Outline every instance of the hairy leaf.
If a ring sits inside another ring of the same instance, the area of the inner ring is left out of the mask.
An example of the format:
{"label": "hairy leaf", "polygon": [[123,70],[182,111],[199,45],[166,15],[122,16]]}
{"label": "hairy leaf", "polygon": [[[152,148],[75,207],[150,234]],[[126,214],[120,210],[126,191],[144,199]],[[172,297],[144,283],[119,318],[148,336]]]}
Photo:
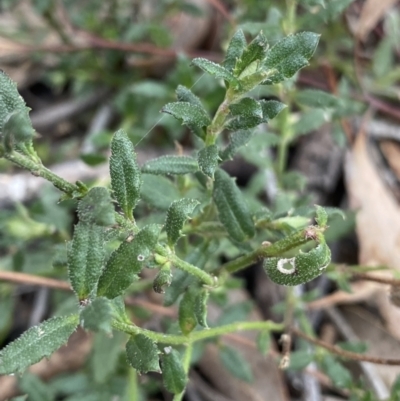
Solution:
{"label": "hairy leaf", "polygon": [[274,100],[260,100],[259,102],[261,106],[263,115],[263,122],[266,122],[276,117],[283,109],[287,107],[286,105],[278,101]]}
{"label": "hairy leaf", "polygon": [[165,227],[167,234],[169,246],[173,246],[181,236],[181,230],[186,220],[193,212],[195,208],[200,202],[195,199],[184,198],[173,202],[169,208],[167,212]]}
{"label": "hairy leaf", "polygon": [[197,321],[195,311],[195,303],[196,299],[194,291],[189,288],[184,294],[180,302],[179,307],[179,325],[181,330],[184,335],[189,335],[197,325]]}
{"label": "hairy leaf", "polygon": [[151,339],[146,336],[142,334],[136,334],[138,335],[131,336],[129,340],[126,345],[126,352],[128,363],[135,369],[140,373],[146,373],[150,371],[161,373],[159,362],[158,350],[157,346]]}
{"label": "hairy leaf", "polygon": [[97,284],[103,268],[105,252],[104,243],[104,228],[96,225],[79,222],[75,227],[71,244],[68,248],[68,268],[69,278],[73,289],[77,295],[79,300],[85,300],[95,293]]}
{"label": "hairy leaf", "polygon": [[115,210],[113,206],[109,191],[103,187],[93,187],[78,204],[78,216],[80,221],[90,224],[95,224],[101,226],[107,226],[115,224]]}
{"label": "hairy leaf", "polygon": [[79,315],[65,316],[52,318],[36,326],[32,327],[25,332],[16,340],[12,342],[0,351],[0,375],[20,372],[45,357],[49,357],[52,353],[65,344],[70,336],[75,330],[79,321]]}
{"label": "hairy leaf", "polygon": [[286,78],[290,78],[300,69],[308,65],[308,61],[312,56],[317,46],[320,35],[310,32],[302,32],[297,34],[288,36],[281,40],[270,49],[264,62],[264,67],[271,71],[272,75],[263,83],[268,84],[272,84],[280,82]]}
{"label": "hairy leaf", "polygon": [[165,293],[165,288],[170,286],[172,281],[172,275],[170,269],[161,269],[157,275],[153,282],[153,288],[155,292],[160,293]]}
{"label": "hairy leaf", "polygon": [[226,69],[230,72],[232,72],[238,59],[242,56],[243,51],[247,43],[243,32],[240,28],[233,36],[229,44],[223,64]]}
{"label": "hairy leaf", "polygon": [[252,98],[247,97],[243,98],[237,103],[231,104],[230,109],[231,113],[234,118],[229,120],[226,125],[227,129],[234,131],[242,129],[249,129],[254,127],[260,124],[263,120],[263,111],[260,103]]}
{"label": "hairy leaf", "polygon": [[250,140],[254,133],[254,130],[240,130],[236,132],[230,134],[230,142],[224,150],[220,152],[220,158],[224,161],[233,159],[234,156],[241,147],[246,145]]}
{"label": "hairy leaf", "polygon": [[202,172],[209,177],[213,179],[214,177],[214,173],[218,165],[219,154],[218,153],[218,145],[214,144],[204,148],[199,151],[198,156],[198,164]]}
{"label": "hairy leaf", "polygon": [[140,169],[137,163],[133,145],[126,133],[122,130],[120,130],[115,133],[111,143],[110,173],[111,179],[111,186],[114,192],[116,198],[124,213],[129,219],[133,219],[133,209],[139,200],[142,181]]}
{"label": "hairy leaf", "polygon": [[222,222],[230,236],[235,240],[240,242],[254,235],[255,231],[254,224],[249,211],[242,194],[234,181],[225,171],[218,169],[215,174],[215,179],[213,197],[218,210],[220,222]]}
{"label": "hairy leaf", "polygon": [[207,289],[203,288],[196,293],[194,310],[197,321],[200,325],[206,328],[208,327],[207,322],[207,303],[209,296],[209,292]]}
{"label": "hairy leaf", "polygon": [[142,166],[142,172],[151,174],[160,175],[181,175],[191,173],[195,173],[199,168],[197,161],[193,158],[188,156],[184,156],[166,155],[167,156],[162,156],[147,162]]}
{"label": "hairy leaf", "polygon": [[280,258],[278,257],[266,258],[263,265],[264,269],[272,281],[278,284],[288,286],[294,286],[308,282],[321,275],[330,262],[331,258],[331,253],[325,242],[321,242],[317,247],[306,253],[301,252],[293,258]]}
{"label": "hairy leaf", "polygon": [[[177,98],[179,102],[187,102],[197,106],[204,109],[202,102],[201,101],[190,89],[182,85],[178,85],[176,92]],[[207,114],[205,110],[204,111],[204,113]]]}
{"label": "hairy leaf", "polygon": [[106,298],[102,297],[98,297],[90,304],[83,309],[80,315],[81,326],[87,330],[96,331],[94,332],[102,331],[106,333],[111,333],[112,329],[111,325],[111,321],[113,317],[113,307],[110,300]]}
{"label": "hairy leaf", "polygon": [[209,60],[202,58],[196,58],[192,60],[192,64],[195,65],[216,78],[223,79],[228,82],[235,87],[239,87],[239,81],[235,77],[229,70],[224,67]]}
{"label": "hairy leaf", "polygon": [[165,388],[169,391],[174,394],[178,394],[182,392],[185,388],[187,381],[187,376],[184,369],[181,361],[181,357],[178,351],[177,351],[171,347],[165,347],[161,356],[161,365],[162,369],[163,381]]}
{"label": "hairy leaf", "polygon": [[129,286],[134,281],[138,278],[137,275],[145,265],[146,259],[151,254],[157,242],[161,226],[152,224],[145,227],[136,234],[134,238],[129,238],[120,245],[111,255],[101,276],[99,281],[97,295],[106,297],[112,299],[122,294]]}

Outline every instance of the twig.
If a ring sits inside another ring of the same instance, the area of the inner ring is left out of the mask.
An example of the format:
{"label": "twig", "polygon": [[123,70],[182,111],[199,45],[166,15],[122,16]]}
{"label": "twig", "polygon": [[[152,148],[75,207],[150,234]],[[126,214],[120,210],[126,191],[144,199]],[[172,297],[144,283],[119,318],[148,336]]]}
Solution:
{"label": "twig", "polygon": [[374,276],[367,273],[354,273],[351,275],[355,278],[371,281],[383,284],[386,284],[391,285],[396,287],[400,287],[400,279],[391,278],[381,277]]}
{"label": "twig", "polygon": [[342,349],[342,348],[335,346],[308,335],[304,333],[296,328],[292,328],[292,333],[306,340],[315,345],[322,347],[335,354],[344,358],[350,359],[358,361],[363,361],[370,362],[375,364],[395,366],[400,366],[400,359],[388,359],[360,354]]}
{"label": "twig", "polygon": [[41,277],[25,273],[14,272],[10,271],[0,271],[0,281],[4,281],[21,284],[40,286],[62,290],[71,291],[70,285],[65,281],[44,277]]}

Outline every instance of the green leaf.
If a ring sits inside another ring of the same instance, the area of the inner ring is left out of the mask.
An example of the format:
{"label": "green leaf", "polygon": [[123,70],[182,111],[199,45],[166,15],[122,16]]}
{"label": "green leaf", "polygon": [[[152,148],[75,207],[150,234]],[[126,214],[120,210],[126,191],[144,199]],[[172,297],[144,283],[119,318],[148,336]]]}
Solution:
{"label": "green leaf", "polygon": [[322,365],[323,369],[330,378],[336,387],[340,388],[348,388],[352,385],[353,381],[350,371],[346,368],[332,356],[327,353],[322,360]]}
{"label": "green leaf", "polygon": [[137,275],[145,265],[147,256],[149,257],[157,243],[160,230],[160,226],[153,224],[145,227],[138,232],[133,239],[129,238],[122,243],[111,255],[101,276],[99,281],[97,295],[106,297],[112,299],[122,294],[138,277]]}
{"label": "green leaf", "polygon": [[263,115],[263,122],[266,122],[276,117],[283,109],[287,107],[286,105],[278,101],[274,100],[260,100],[259,102],[261,106]]}
{"label": "green leaf", "polygon": [[232,72],[238,59],[240,59],[245,48],[247,43],[243,32],[240,28],[233,36],[229,44],[223,64],[226,69],[230,72]]}
{"label": "green leaf", "polygon": [[235,87],[239,87],[239,81],[235,77],[229,70],[222,66],[204,58],[194,58],[191,64],[196,66],[218,79],[223,79],[228,82]]}
{"label": "green leaf", "polygon": [[184,295],[180,302],[179,307],[179,325],[181,330],[184,335],[189,335],[197,325],[197,321],[195,311],[196,299],[194,290],[188,289],[184,294]]}
{"label": "green leaf", "polygon": [[165,228],[167,233],[168,241],[169,245],[172,247],[182,235],[181,231],[186,220],[193,212],[196,207],[200,203],[197,199],[182,198],[172,203],[168,210],[165,224]]}
{"label": "green leaf", "polygon": [[112,330],[111,323],[113,316],[113,308],[109,299],[102,297],[98,297],[90,304],[83,309],[80,315],[80,319],[82,327],[87,330],[95,331],[96,332],[101,331],[107,333],[111,333]]}
{"label": "green leaf", "polygon": [[320,90],[310,89],[305,89],[307,90],[298,91],[295,96],[296,101],[302,105],[317,108],[334,108],[338,106],[339,99],[335,96],[329,93]]}
{"label": "green leaf", "polygon": [[111,186],[116,198],[126,217],[132,220],[133,218],[133,209],[139,200],[142,181],[141,180],[141,172],[136,160],[136,156],[132,142],[129,139],[127,135],[123,130],[120,130],[115,133],[111,143],[110,173],[111,179]]}
{"label": "green leaf", "polygon": [[170,286],[172,281],[172,275],[170,269],[170,268],[166,269],[161,269],[157,275],[153,282],[153,290],[158,293],[162,294],[165,293],[165,288]]}
{"label": "green leaf", "polygon": [[68,268],[69,278],[73,289],[77,295],[80,301],[87,299],[96,292],[96,287],[103,268],[105,252],[104,243],[104,228],[93,224],[86,224],[80,221],[75,227],[71,244],[68,248]]}
{"label": "green leaf", "polygon": [[230,236],[235,240],[241,242],[253,236],[255,232],[254,224],[247,206],[241,192],[234,181],[225,171],[218,169],[215,174],[215,181],[214,185],[213,198],[218,210],[220,222],[222,222]]}
{"label": "green leaf", "polygon": [[234,118],[230,119],[225,125],[228,130],[234,131],[242,129],[249,129],[254,127],[260,124],[263,120],[263,111],[260,103],[252,98],[245,97],[238,102],[230,105],[229,107],[231,114]]}
{"label": "green leaf", "polygon": [[305,253],[301,252],[294,257],[290,258],[277,258],[279,257],[266,258],[263,265],[264,269],[272,281],[278,284],[288,286],[293,286],[305,283],[314,279],[323,273],[330,262],[331,258],[331,253],[325,242],[321,242],[319,245],[310,251]]}
{"label": "green leaf", "polygon": [[31,143],[35,132],[32,126],[28,113],[28,109],[24,110],[18,110],[8,114],[5,120],[2,128],[3,140],[4,145],[7,151],[11,151],[17,145],[27,143]]}
{"label": "green leaf", "polygon": [[302,32],[297,34],[288,36],[281,40],[270,49],[264,62],[264,67],[270,70],[272,74],[264,83],[267,84],[272,84],[280,82],[286,78],[290,78],[299,70],[309,64],[308,61],[312,56],[318,44],[320,35],[310,32]]}
{"label": "green leaf", "polygon": [[181,175],[191,173],[195,173],[199,168],[198,162],[194,158],[187,156],[183,156],[165,155],[167,156],[162,156],[147,162],[142,166],[142,172],[145,173],[160,175]]}
{"label": "green leaf", "polygon": [[[176,92],[177,98],[179,102],[185,102],[190,103],[204,109],[203,105],[200,99],[188,88],[182,85],[178,85]],[[204,111],[204,113],[207,114],[205,110]]]}
{"label": "green leaf", "polygon": [[219,154],[218,153],[218,145],[214,144],[204,148],[199,151],[198,156],[198,165],[203,173],[209,177],[213,179],[214,177],[214,173],[218,165]]}
{"label": "green leaf", "polygon": [[161,362],[163,381],[165,388],[170,392],[174,394],[178,394],[182,392],[185,388],[187,381],[187,376],[184,369],[179,352],[171,347],[165,347],[161,356]]}
{"label": "green leaf", "polygon": [[156,176],[148,174],[143,174],[143,183],[141,192],[141,196],[146,202],[148,204],[158,209],[163,210],[167,210],[172,202],[177,199],[180,198],[180,194],[178,190],[169,179],[162,176]]}
{"label": "green leaf", "polygon": [[209,292],[207,289],[203,288],[196,293],[194,310],[195,314],[198,324],[206,328],[208,328],[207,321],[207,304],[209,296]]}
{"label": "green leaf", "polygon": [[314,109],[309,111],[302,114],[298,122],[294,124],[293,128],[295,136],[307,134],[317,129],[327,122],[329,118],[329,114],[321,109]]}
{"label": "green leaf", "polygon": [[240,130],[235,132],[230,135],[230,141],[228,145],[224,150],[220,152],[220,158],[224,161],[233,159],[234,156],[241,147],[246,145],[250,140],[254,133],[254,130]]}
{"label": "green leaf", "polygon": [[238,378],[247,382],[253,382],[253,377],[250,366],[240,353],[233,348],[227,346],[223,346],[220,350],[220,358],[222,363],[227,370],[233,375]]}
{"label": "green leaf", "polygon": [[187,126],[198,136],[203,139],[205,138],[205,133],[203,128],[211,124],[211,120],[206,112],[203,107],[187,102],[172,102],[174,103],[169,103],[162,108],[162,112],[170,114],[182,123]]}
{"label": "green leaf", "polygon": [[121,346],[126,340],[126,334],[118,331],[114,331],[111,338],[110,335],[103,332],[96,333],[94,337],[93,352],[90,361],[90,365],[93,378],[96,383],[106,383],[111,376],[115,373],[121,352]]}
{"label": "green leaf", "polygon": [[322,207],[318,205],[314,205],[316,206],[316,216],[315,220],[319,227],[326,227],[328,220],[328,215],[325,209]]}
{"label": "green leaf", "polygon": [[263,61],[267,54],[268,46],[267,40],[261,31],[245,49],[241,57],[237,62],[234,69],[234,74],[242,77],[244,76],[243,72],[246,73],[246,69],[251,69],[251,65],[255,62],[259,65]]}
{"label": "green leaf", "polygon": [[18,386],[22,393],[26,393],[29,397],[29,401],[54,401],[54,393],[51,388],[47,385],[35,375],[27,372],[18,380]]}
{"label": "green leaf", "polygon": [[109,191],[103,187],[95,187],[90,189],[83,199],[78,204],[78,216],[80,221],[90,224],[95,224],[101,226],[107,226],[115,224],[115,209],[114,209]]}
{"label": "green leaf", "polygon": [[79,315],[65,316],[52,318],[36,326],[32,327],[21,335],[18,339],[12,342],[0,351],[0,375],[3,375],[20,372],[45,357],[49,357],[52,353],[65,344],[70,336],[75,330],[79,321]]}
{"label": "green leaf", "polygon": [[291,353],[290,358],[290,362],[289,369],[292,370],[301,370],[307,367],[313,360],[315,356],[315,355],[312,351],[308,350],[299,350]]}
{"label": "green leaf", "polygon": [[257,347],[260,353],[264,356],[265,356],[269,353],[271,346],[271,336],[269,331],[261,331],[258,335],[256,341]]}
{"label": "green leaf", "polygon": [[126,352],[128,363],[135,369],[140,373],[146,373],[150,371],[161,373],[159,362],[158,349],[156,344],[151,339],[146,336],[142,334],[136,334],[138,335],[131,336],[129,340],[126,345]]}

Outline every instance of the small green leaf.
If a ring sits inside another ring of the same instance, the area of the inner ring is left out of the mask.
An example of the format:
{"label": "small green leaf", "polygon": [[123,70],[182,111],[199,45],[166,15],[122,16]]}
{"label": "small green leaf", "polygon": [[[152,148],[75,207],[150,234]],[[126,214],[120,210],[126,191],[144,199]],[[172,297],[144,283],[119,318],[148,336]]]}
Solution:
{"label": "small green leaf", "polygon": [[113,206],[109,191],[103,187],[95,187],[90,189],[90,190],[78,204],[78,216],[80,221],[90,224],[95,224],[101,226],[107,226],[115,224],[115,210]]}
{"label": "small green leaf", "polygon": [[[186,87],[182,85],[178,85],[176,92],[177,98],[179,102],[185,102],[190,103],[204,109],[203,105],[201,101],[191,90]],[[205,110],[204,110],[205,114],[207,114]]]}
{"label": "small green leaf", "polygon": [[306,368],[313,360],[315,356],[315,354],[309,350],[299,350],[291,353],[290,358],[290,362],[289,369],[292,370],[300,370]]}
{"label": "small green leaf", "polygon": [[321,109],[312,109],[302,114],[298,122],[294,124],[293,128],[295,136],[307,134],[319,128],[329,120],[329,113]]}
{"label": "small green leaf", "polygon": [[222,66],[204,58],[194,58],[191,64],[196,66],[218,79],[223,79],[228,82],[235,87],[239,87],[239,81],[235,77],[229,70]]}
{"label": "small green leaf", "polygon": [[259,102],[261,106],[263,115],[263,122],[266,122],[276,117],[283,109],[287,107],[286,105],[278,101],[274,100],[260,100]]}
{"label": "small green leaf", "polygon": [[268,48],[268,44],[266,39],[263,33],[261,31],[246,48],[243,52],[242,56],[237,62],[234,69],[234,74],[243,76],[245,71],[256,61],[259,65],[263,61],[266,56]]}
{"label": "small green leaf", "polygon": [[187,156],[183,156],[165,155],[167,156],[162,156],[147,162],[142,166],[142,172],[151,174],[160,175],[181,175],[191,173],[195,173],[199,168],[198,162],[194,158]]}
{"label": "small green leaf", "polygon": [[161,362],[163,381],[165,388],[170,392],[174,394],[178,394],[182,392],[185,388],[187,381],[187,376],[184,369],[179,352],[171,347],[165,347],[161,356]]}
{"label": "small green leaf", "polygon": [[136,160],[136,156],[132,142],[129,139],[127,135],[123,130],[120,130],[115,133],[111,143],[110,173],[111,179],[111,186],[116,198],[126,217],[133,220],[133,210],[139,200],[142,181],[141,180],[141,172]]}
{"label": "small green leaf", "polygon": [[168,210],[165,224],[165,228],[167,233],[168,241],[169,245],[172,247],[182,235],[181,230],[186,220],[193,212],[196,207],[200,203],[197,199],[182,198],[172,203]]}
{"label": "small green leaf", "polygon": [[158,293],[162,294],[165,293],[165,288],[170,286],[172,281],[172,275],[169,267],[165,269],[164,268],[159,271],[159,272],[153,282],[153,290]]}
{"label": "small green leaf", "polygon": [[136,334],[138,335],[131,336],[129,340],[126,345],[126,352],[128,363],[135,369],[140,373],[146,373],[150,371],[161,373],[159,362],[158,350],[157,346],[151,339],[146,336],[142,334]]}
{"label": "small green leaf", "polygon": [[3,142],[7,151],[12,151],[13,147],[25,143],[31,143],[35,132],[32,126],[28,113],[28,109],[24,110],[18,110],[11,113],[7,116],[4,122],[2,129],[3,138],[4,138]]}
{"label": "small green leaf", "polygon": [[232,347],[224,346],[220,350],[220,358],[222,363],[227,370],[233,375],[238,378],[247,382],[253,382],[253,375],[250,367],[246,360],[242,356],[242,355]]}
{"label": "small green leaf", "polygon": [[233,159],[234,156],[241,147],[246,145],[254,134],[254,130],[239,130],[239,131],[231,133],[230,137],[230,141],[228,145],[224,150],[220,152],[220,158],[224,161]]}
{"label": "small green leaf", "polygon": [[151,254],[157,242],[161,226],[153,224],[145,227],[138,232],[133,239],[129,238],[125,241],[112,253],[100,278],[98,286],[97,296],[103,296],[112,299],[120,295],[138,278],[137,275],[145,265],[146,259]]}
{"label": "small green leaf", "polygon": [[331,258],[331,253],[325,242],[321,242],[317,247],[306,253],[301,252],[293,258],[277,258],[279,257],[266,258],[263,265],[264,269],[272,281],[278,284],[288,286],[293,286],[305,283],[314,279],[322,274],[330,262]]}
{"label": "small green leaf", "polygon": [[102,297],[98,297],[81,311],[80,318],[81,324],[84,329],[94,331],[96,332],[101,331],[107,333],[111,333],[112,329],[111,325],[111,321],[113,316],[113,308],[109,299]]}
{"label": "small green leaf", "polygon": [[196,299],[194,290],[188,289],[184,294],[184,295],[180,302],[179,307],[179,325],[181,330],[184,335],[188,335],[197,325],[197,321],[195,311]]}
{"label": "small green leaf", "polygon": [[211,120],[206,112],[203,107],[187,102],[175,102],[173,103],[169,103],[162,108],[162,112],[170,114],[185,125],[189,127],[196,135],[203,139],[204,139],[205,135],[204,128],[211,124]]}
{"label": "small green leaf", "polygon": [[65,316],[52,318],[36,326],[32,327],[21,335],[18,339],[12,342],[4,348],[0,350],[0,375],[20,372],[45,357],[49,357],[52,353],[65,344],[70,336],[75,330],[79,321],[79,315]]}
{"label": "small green leaf", "polygon": [[340,388],[348,388],[352,385],[353,381],[350,371],[346,368],[331,355],[325,354],[322,363],[322,368],[330,378],[336,387]]}
{"label": "small green leaf", "polygon": [[312,56],[318,44],[320,35],[310,32],[302,32],[297,34],[288,36],[281,40],[270,49],[264,62],[264,67],[272,71],[272,75],[263,83],[268,84],[272,84],[280,82],[286,78],[290,78],[299,70],[309,64],[308,61]]}
{"label": "small green leaf", "polygon": [[258,335],[256,341],[257,347],[260,353],[264,356],[266,356],[270,350],[271,346],[271,336],[269,331],[261,331]]}
{"label": "small green leaf", "polygon": [[218,145],[214,144],[204,148],[199,151],[198,156],[198,165],[203,173],[209,177],[213,179],[214,177],[214,173],[218,165],[219,154],[218,153]]}
{"label": "small green leaf", "polygon": [[203,288],[197,292],[195,299],[195,306],[194,310],[197,321],[200,325],[206,328],[208,327],[207,322],[207,304],[209,296],[209,292],[207,289]]}
{"label": "small green leaf", "polygon": [[104,228],[93,224],[86,224],[80,221],[75,227],[71,244],[68,248],[68,268],[69,278],[73,289],[77,295],[80,301],[87,299],[96,292],[96,286],[102,271],[104,263],[105,250],[104,245]]}
{"label": "small green leaf", "polygon": [[238,59],[240,59],[245,48],[247,43],[243,32],[240,28],[233,36],[229,44],[223,64],[226,69],[230,72],[232,72]]}
{"label": "small green leaf", "polygon": [[302,105],[303,105],[315,108],[334,108],[338,106],[339,100],[336,96],[324,91],[312,89],[305,89],[307,90],[298,91],[295,96],[296,101]]}
{"label": "small green leaf", "polygon": [[328,220],[328,215],[325,209],[322,207],[318,205],[314,205],[316,206],[316,216],[315,220],[319,227],[326,227]]}
{"label": "small green leaf", "polygon": [[147,174],[143,174],[143,183],[141,192],[141,196],[146,202],[148,204],[158,209],[163,210],[167,210],[172,202],[180,198],[180,194],[178,190],[168,178],[162,176],[158,176]]}
{"label": "small green leaf", "polygon": [[260,124],[263,120],[263,111],[260,103],[252,98],[245,97],[238,102],[230,105],[231,114],[234,118],[230,119],[225,125],[228,130],[234,131],[242,129],[249,129],[254,127]]}
{"label": "small green leaf", "polygon": [[186,272],[181,270],[176,270],[173,275],[172,282],[170,286],[166,289],[164,299],[164,306],[170,306],[175,303],[178,298],[195,280],[193,276]]}
{"label": "small green leaf", "polygon": [[220,222],[222,222],[230,236],[235,240],[240,242],[254,235],[255,231],[254,224],[242,194],[234,181],[225,171],[218,169],[215,174],[215,179],[213,197],[218,210]]}

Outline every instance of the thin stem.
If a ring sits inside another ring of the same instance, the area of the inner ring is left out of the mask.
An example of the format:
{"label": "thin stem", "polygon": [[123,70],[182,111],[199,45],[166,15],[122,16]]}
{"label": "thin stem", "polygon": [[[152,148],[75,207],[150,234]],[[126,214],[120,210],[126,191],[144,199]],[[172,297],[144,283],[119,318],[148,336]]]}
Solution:
{"label": "thin stem", "polygon": [[376,364],[396,366],[400,365],[400,359],[388,359],[377,357],[360,354],[342,349],[342,348],[332,345],[326,342],[310,336],[306,334],[294,327],[292,330],[293,333],[311,343],[326,349],[331,352],[344,358],[368,362]]}
{"label": "thin stem", "polygon": [[70,196],[77,193],[81,192],[79,187],[75,185],[70,183],[57,175],[47,168],[40,163],[36,163],[25,156],[22,155],[15,151],[4,155],[5,158],[19,166],[31,172],[33,175],[41,177],[52,183],[58,189]]}
{"label": "thin stem", "polygon": [[309,226],[309,227],[288,236],[272,244],[267,244],[263,245],[249,254],[240,257],[234,260],[221,265],[216,271],[218,273],[224,272],[233,273],[243,269],[263,258],[274,257],[279,256],[293,248],[303,245],[315,237],[320,229],[314,226]]}
{"label": "thin stem", "polygon": [[173,335],[154,332],[131,324],[115,320],[112,323],[113,328],[131,335],[143,334],[158,343],[173,345],[183,345],[192,344],[199,341],[239,331],[262,330],[281,332],[285,326],[282,324],[269,321],[243,322],[238,322],[226,325],[194,332],[187,336],[181,335]]}

